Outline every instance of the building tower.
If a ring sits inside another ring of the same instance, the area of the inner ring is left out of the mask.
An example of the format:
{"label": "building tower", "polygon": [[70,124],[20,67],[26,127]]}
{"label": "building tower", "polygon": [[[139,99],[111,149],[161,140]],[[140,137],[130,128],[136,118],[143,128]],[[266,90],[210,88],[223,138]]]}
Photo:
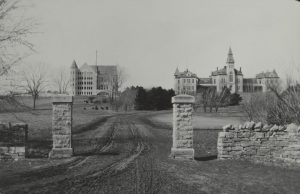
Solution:
{"label": "building tower", "polygon": [[236,83],[236,79],[234,63],[233,53],[232,52],[231,47],[229,47],[229,50],[227,58],[227,63],[226,61],[227,66],[226,71],[228,72],[226,72],[228,77],[227,80],[228,80],[227,85],[228,88],[231,88],[231,93],[235,93],[237,92]]}
{"label": "building tower", "polygon": [[70,79],[71,91],[71,95],[76,96],[74,95],[78,95],[78,74],[79,70],[77,65],[74,59],[73,62],[70,68]]}

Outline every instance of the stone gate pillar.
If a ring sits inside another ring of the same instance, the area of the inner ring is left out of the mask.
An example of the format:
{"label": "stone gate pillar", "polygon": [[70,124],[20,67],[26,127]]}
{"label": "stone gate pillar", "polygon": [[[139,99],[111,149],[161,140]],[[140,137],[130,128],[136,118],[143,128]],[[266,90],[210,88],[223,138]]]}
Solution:
{"label": "stone gate pillar", "polygon": [[53,111],[52,120],[52,131],[53,143],[53,147],[49,155],[50,158],[60,158],[71,157],[73,153],[72,144],[71,146],[72,134],[72,115],[73,97],[71,96],[56,96],[58,97],[53,97],[52,102]]}
{"label": "stone gate pillar", "polygon": [[192,96],[188,95],[179,95],[172,97],[173,109],[173,145],[171,149],[171,157],[175,159],[194,159],[193,138],[192,114],[193,109],[192,105],[194,104],[195,100],[196,99]]}

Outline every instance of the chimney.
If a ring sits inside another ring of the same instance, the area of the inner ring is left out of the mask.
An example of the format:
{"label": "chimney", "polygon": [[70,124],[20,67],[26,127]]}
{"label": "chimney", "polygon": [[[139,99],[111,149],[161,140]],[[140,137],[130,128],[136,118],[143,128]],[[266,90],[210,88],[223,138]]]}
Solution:
{"label": "chimney", "polygon": [[241,66],[240,68],[240,73],[241,71]]}
{"label": "chimney", "polygon": [[218,71],[218,66],[217,69]]}

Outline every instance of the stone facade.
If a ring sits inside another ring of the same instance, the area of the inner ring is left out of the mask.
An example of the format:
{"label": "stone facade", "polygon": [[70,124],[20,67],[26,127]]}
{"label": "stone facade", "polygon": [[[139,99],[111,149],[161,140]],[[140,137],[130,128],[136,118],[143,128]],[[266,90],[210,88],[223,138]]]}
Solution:
{"label": "stone facade", "polygon": [[192,114],[193,108],[192,106],[195,101],[195,97],[188,95],[178,95],[173,97],[172,96],[173,110],[173,145],[171,149],[171,157],[175,159],[194,159],[193,138]]}
{"label": "stone facade", "polygon": [[23,123],[13,124],[6,124],[0,123],[0,160],[7,160],[11,159],[15,160],[24,159],[26,155],[26,144],[28,133],[28,125]]}
{"label": "stone facade", "polygon": [[179,72],[178,68],[177,68],[174,75],[175,77],[174,90],[176,95],[182,94],[195,95],[196,95],[197,85],[198,79],[196,75],[188,70],[188,69],[183,72]]}
{"label": "stone facade", "polygon": [[75,61],[73,61],[70,70],[70,78],[71,94],[74,96],[83,96],[100,95],[110,97],[117,95],[118,92],[116,86],[118,82],[117,67],[116,65],[89,65],[85,62],[79,69]]}
{"label": "stone facade", "polygon": [[257,162],[261,163],[278,165],[285,166],[289,165],[296,166],[300,166],[300,126],[292,124],[286,126],[268,125],[264,125],[261,123],[247,122],[243,125],[237,126],[228,125],[223,127],[223,132],[220,132],[218,138],[218,159],[243,159]]}
{"label": "stone facade", "polygon": [[52,127],[53,145],[53,147],[49,155],[50,158],[58,158],[71,157],[73,153],[72,144],[71,146],[72,140],[72,113],[73,97],[71,96],[61,96],[57,97],[54,97],[52,101],[53,105]]}

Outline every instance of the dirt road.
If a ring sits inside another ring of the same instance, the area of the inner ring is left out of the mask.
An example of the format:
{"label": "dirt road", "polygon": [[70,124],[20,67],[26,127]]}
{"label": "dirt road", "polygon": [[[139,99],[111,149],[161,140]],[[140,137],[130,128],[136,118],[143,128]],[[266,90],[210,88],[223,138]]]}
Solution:
{"label": "dirt road", "polygon": [[[40,159],[30,159],[13,163],[1,162],[0,173],[0,193],[298,193],[300,189],[298,182],[300,178],[300,171],[270,167],[237,161],[217,161],[214,156],[204,155],[198,155],[195,161],[175,161],[168,158],[171,147],[171,129],[147,119],[154,113],[147,113],[124,114],[110,116],[98,125],[75,134],[72,140],[75,156],[69,159],[58,160]],[[206,143],[204,138],[203,143]]]}

